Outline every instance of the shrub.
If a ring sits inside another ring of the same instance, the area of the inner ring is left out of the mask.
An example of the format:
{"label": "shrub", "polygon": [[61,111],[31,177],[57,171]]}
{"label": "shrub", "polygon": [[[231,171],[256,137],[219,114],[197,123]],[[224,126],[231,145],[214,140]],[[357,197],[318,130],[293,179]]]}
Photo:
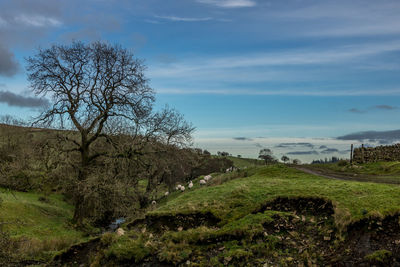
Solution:
{"label": "shrub", "polygon": [[344,160],[340,160],[338,163],[338,166],[343,167],[347,166],[348,165],[348,161]]}

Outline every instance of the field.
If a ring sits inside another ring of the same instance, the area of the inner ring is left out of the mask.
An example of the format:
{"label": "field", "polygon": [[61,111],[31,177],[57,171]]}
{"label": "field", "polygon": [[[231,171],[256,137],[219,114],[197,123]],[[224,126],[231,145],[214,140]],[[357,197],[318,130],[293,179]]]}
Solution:
{"label": "field", "polygon": [[75,243],[81,242],[87,239],[81,232],[74,230],[73,225],[69,225],[72,217],[73,207],[64,201],[62,195],[56,195],[44,196],[43,194],[18,192],[0,189],[0,196],[2,200],[2,205],[0,208],[0,217],[5,222],[3,229],[7,231],[15,242],[16,251],[14,251],[19,261],[24,261],[41,263],[49,261],[56,253],[66,248]]}
{"label": "field", "polygon": [[134,262],[142,266],[149,264],[167,264],[176,265],[188,263],[192,266],[217,266],[221,265],[244,266],[250,262],[253,266],[262,266],[266,263],[274,265],[318,265],[346,263],[351,264],[382,264],[398,260],[400,236],[398,221],[400,206],[400,187],[392,185],[329,179],[307,174],[284,165],[253,167],[233,173],[217,174],[207,186],[200,186],[196,180],[194,188],[189,191],[172,193],[167,199],[163,199],[142,218],[126,224],[123,228],[128,232],[123,236],[119,237],[114,234],[103,235],[97,247],[90,242],[92,255],[81,260],[95,261],[100,263],[125,264]]}

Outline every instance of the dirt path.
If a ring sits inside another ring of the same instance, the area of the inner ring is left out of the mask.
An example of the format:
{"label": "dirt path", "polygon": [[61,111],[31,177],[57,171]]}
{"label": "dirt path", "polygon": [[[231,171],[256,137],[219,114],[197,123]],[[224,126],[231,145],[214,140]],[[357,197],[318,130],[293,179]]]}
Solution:
{"label": "dirt path", "polygon": [[391,184],[400,185],[400,179],[392,176],[385,176],[369,175],[350,173],[337,173],[330,170],[305,166],[291,166],[293,168],[306,173],[319,176],[330,179],[345,180],[349,181],[370,182],[387,184]]}

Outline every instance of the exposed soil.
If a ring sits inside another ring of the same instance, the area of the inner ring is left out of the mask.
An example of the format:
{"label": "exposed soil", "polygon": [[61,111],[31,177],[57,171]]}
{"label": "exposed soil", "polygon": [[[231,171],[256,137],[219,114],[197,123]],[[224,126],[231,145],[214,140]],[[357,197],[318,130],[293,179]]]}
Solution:
{"label": "exposed soil", "polygon": [[252,213],[261,213],[267,210],[284,211],[291,211],[298,214],[312,214],[320,216],[324,216],[326,215],[330,216],[334,214],[334,211],[332,203],[321,198],[307,198],[301,197],[297,198],[279,197],[274,200],[269,202],[268,202],[259,209]]}
{"label": "exposed soil", "polygon": [[96,253],[101,249],[100,244],[100,237],[99,237],[86,242],[71,246],[68,250],[60,254],[55,256],[53,260],[48,266],[88,266],[93,259]]}
{"label": "exposed soil", "polygon": [[127,225],[131,229],[141,225],[145,225],[148,230],[155,232],[162,232],[170,230],[174,231],[181,230],[185,230],[202,226],[206,226],[208,227],[217,225],[220,221],[220,219],[216,217],[210,212],[204,213],[179,214],[173,215],[148,215],[143,219],[139,219]]}

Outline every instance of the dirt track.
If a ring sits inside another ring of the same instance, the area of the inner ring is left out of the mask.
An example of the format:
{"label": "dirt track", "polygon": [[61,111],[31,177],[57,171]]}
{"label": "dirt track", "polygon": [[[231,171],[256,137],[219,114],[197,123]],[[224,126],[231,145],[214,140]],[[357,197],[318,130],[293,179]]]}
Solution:
{"label": "dirt track", "polygon": [[391,176],[386,176],[368,175],[349,173],[337,173],[329,170],[307,166],[291,166],[300,171],[314,175],[320,176],[325,178],[332,179],[352,181],[367,182],[371,182],[389,184],[393,184],[400,185],[400,178],[396,178]]}

